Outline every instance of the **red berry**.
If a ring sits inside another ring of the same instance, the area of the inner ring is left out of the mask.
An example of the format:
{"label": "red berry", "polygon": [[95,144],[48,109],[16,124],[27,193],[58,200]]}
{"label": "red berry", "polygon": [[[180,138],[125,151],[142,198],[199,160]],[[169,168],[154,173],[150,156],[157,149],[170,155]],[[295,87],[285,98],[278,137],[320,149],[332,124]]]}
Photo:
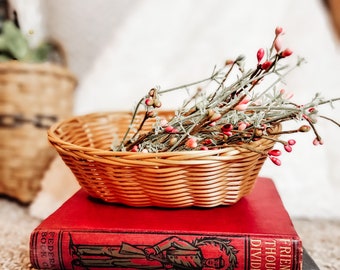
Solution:
{"label": "red berry", "polygon": [[232,130],[233,129],[233,125],[231,124],[226,124],[222,126],[221,129],[223,133],[226,132],[228,132]]}
{"label": "red berry", "polygon": [[288,140],[288,144],[291,145],[295,145],[296,143],[297,142],[293,139],[289,139],[291,140]]}
{"label": "red berry", "polygon": [[288,145],[284,145],[284,149],[288,152],[291,152],[292,150],[292,149],[291,145],[287,144]]}
{"label": "red berry", "polygon": [[138,152],[138,146],[136,145],[134,145],[131,150],[131,152]]}
{"label": "red berry", "polygon": [[232,136],[232,132],[230,131],[224,131],[223,134],[229,137]]}
{"label": "red berry", "polygon": [[313,145],[317,146],[318,145],[323,145],[323,140],[320,138],[316,137],[313,141]]}
{"label": "red berry", "polygon": [[281,151],[277,149],[272,149],[274,150],[270,150],[268,153],[269,155],[274,156],[280,156],[281,155]]}
{"label": "red berry", "polygon": [[278,26],[277,28],[276,26],[275,32],[276,36],[281,34],[283,32],[283,28]]}
{"label": "red berry", "polygon": [[282,57],[286,57],[290,56],[293,52],[293,51],[287,48],[287,49],[284,50],[281,54]]}
{"label": "red berry", "polygon": [[206,139],[201,143],[204,145],[208,145],[213,143],[214,142],[210,139]]}
{"label": "red berry", "polygon": [[262,69],[267,70],[271,67],[272,63],[271,61],[266,61],[261,65]]}
{"label": "red berry", "polygon": [[186,141],[185,145],[189,148],[193,148],[197,147],[198,143],[197,145],[197,139],[195,138],[190,138]]}
{"label": "red berry", "polygon": [[268,157],[270,158],[270,159],[275,165],[280,166],[281,164],[281,163],[280,159],[277,158],[273,156]]}
{"label": "red berry", "polygon": [[257,52],[257,57],[258,63],[261,61],[264,55],[264,53],[265,53],[263,48],[260,48]]}
{"label": "red berry", "polygon": [[148,106],[152,106],[153,104],[154,103],[152,98],[148,98],[145,100],[145,104]]}
{"label": "red berry", "polygon": [[245,130],[247,127],[247,123],[243,122],[239,122],[238,125],[238,130],[241,131]]}
{"label": "red berry", "polygon": [[280,52],[282,47],[281,42],[279,38],[275,38],[277,39],[274,41],[274,47],[276,51],[276,52]]}
{"label": "red berry", "polygon": [[171,133],[172,132],[174,128],[172,126],[169,126],[165,127],[164,131],[168,133]]}

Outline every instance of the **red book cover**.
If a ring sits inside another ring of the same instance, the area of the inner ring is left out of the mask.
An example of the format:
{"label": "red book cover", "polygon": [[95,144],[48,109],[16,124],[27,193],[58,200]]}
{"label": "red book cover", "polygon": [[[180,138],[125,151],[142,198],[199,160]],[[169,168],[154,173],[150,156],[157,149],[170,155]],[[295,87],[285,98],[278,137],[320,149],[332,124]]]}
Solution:
{"label": "red book cover", "polygon": [[85,191],[80,190],[76,193],[57,210],[40,224],[31,234],[30,243],[30,256],[33,267],[40,269],[206,269],[302,269],[302,243],[282,202],[278,192],[272,180],[268,178],[258,178],[253,191],[232,206],[220,206],[212,208],[192,208],[169,209],[148,207],[138,208],[115,204],[108,204],[89,197]]}

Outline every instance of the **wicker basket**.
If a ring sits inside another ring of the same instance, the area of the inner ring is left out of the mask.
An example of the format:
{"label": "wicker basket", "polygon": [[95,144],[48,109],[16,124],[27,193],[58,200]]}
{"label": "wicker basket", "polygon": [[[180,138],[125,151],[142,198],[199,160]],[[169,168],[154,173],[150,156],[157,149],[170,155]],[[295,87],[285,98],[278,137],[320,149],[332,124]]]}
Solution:
{"label": "wicker basket", "polygon": [[76,84],[76,78],[64,67],[48,63],[38,64],[31,64],[14,61],[6,62],[0,64],[0,145],[1,149],[0,160],[0,193],[7,195],[24,203],[28,203],[32,201],[39,190],[42,177],[51,160],[55,156],[55,152],[49,143],[46,137],[46,130],[54,122],[71,116],[73,108],[73,95]]}
{"label": "wicker basket", "polygon": [[[72,171],[81,186],[87,191],[90,196],[101,199],[107,202],[115,202],[133,206],[155,206],[176,208],[188,206],[211,207],[219,205],[230,205],[235,203],[242,197],[250,192],[266,157],[243,148],[228,147],[218,150],[153,153],[119,152],[114,152],[110,150],[114,134],[121,139],[131,120],[131,113],[123,112],[111,112],[109,113],[95,113],[71,118],[53,125],[48,132],[48,137],[51,143],[56,149],[66,164]],[[252,143],[252,147],[265,151],[271,149],[274,143],[270,140],[260,140]],[[144,126],[145,131],[151,129],[153,123]],[[169,115],[168,111],[163,113],[164,117]]]}

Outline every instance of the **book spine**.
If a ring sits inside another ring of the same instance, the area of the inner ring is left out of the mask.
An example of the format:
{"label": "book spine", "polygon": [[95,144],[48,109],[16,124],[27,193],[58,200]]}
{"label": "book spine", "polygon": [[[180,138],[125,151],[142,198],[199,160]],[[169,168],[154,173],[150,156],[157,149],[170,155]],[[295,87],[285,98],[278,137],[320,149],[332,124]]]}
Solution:
{"label": "book spine", "polygon": [[290,269],[297,270],[302,269],[302,244],[300,239],[282,236],[240,235],[206,234],[182,233],[146,232],[69,231],[43,230],[38,229],[31,233],[30,244],[30,256],[32,267],[39,269],[97,269],[101,268],[124,269],[209,269],[247,269],[251,270],[262,269]]}

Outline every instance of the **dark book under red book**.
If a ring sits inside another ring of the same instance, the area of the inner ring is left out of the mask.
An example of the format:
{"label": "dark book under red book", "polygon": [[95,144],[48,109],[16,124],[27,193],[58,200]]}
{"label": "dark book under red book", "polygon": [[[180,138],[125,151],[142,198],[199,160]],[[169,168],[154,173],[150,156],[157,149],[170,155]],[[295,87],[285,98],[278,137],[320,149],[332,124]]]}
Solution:
{"label": "dark book under red book", "polygon": [[278,192],[272,180],[268,178],[258,178],[252,192],[232,206],[220,206],[212,208],[189,208],[171,209],[148,207],[138,208],[115,204],[109,204],[91,198],[82,189],[77,192],[58,209],[32,231],[30,241],[30,257],[33,267],[39,269],[229,269],[302,269],[302,242],[294,227],[289,215],[284,207]]}

